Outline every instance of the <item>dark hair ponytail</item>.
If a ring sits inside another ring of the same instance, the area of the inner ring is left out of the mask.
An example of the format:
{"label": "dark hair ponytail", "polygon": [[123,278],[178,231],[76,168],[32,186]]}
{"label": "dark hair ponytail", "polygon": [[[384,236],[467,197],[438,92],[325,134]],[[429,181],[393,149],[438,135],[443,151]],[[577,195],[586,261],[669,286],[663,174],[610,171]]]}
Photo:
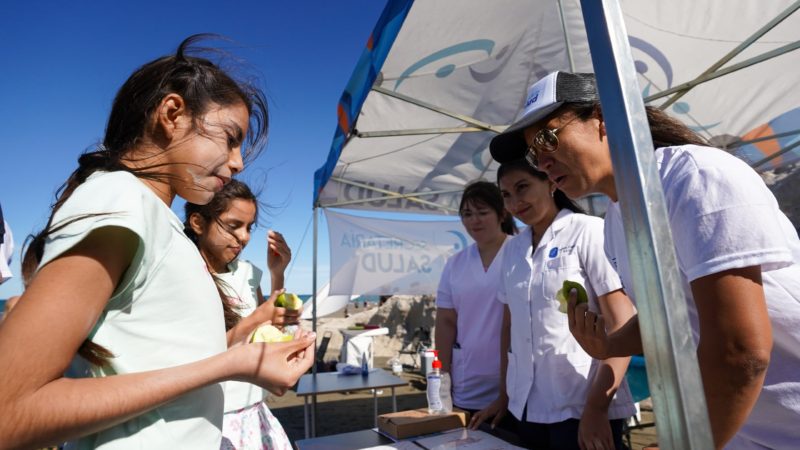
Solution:
{"label": "dark hair ponytail", "polygon": [[[203,218],[206,224],[215,222],[227,231],[226,225],[219,221],[219,217],[230,208],[231,204],[234,200],[239,199],[253,202],[256,208],[256,223],[259,213],[259,204],[256,196],[246,184],[237,180],[233,179],[218,192],[214,196],[208,204],[200,205],[187,202],[184,207],[185,214],[184,227],[184,232],[199,248],[199,237],[191,227],[190,220],[192,215],[197,214]],[[230,298],[226,293],[231,291],[230,287],[216,274],[212,274],[223,306],[226,330],[229,330],[240,321],[241,317]]]}
{"label": "dark hair ponytail", "polygon": [[512,215],[505,209],[502,196],[498,187],[493,183],[486,181],[478,181],[468,184],[462,195],[459,208],[459,214],[470,203],[479,203],[484,204],[494,211],[500,219],[501,230],[508,235],[513,235],[517,233],[517,228]]}
{"label": "dark hair ponytail", "polygon": [[[513,171],[522,171],[540,180],[547,181],[548,177],[545,173],[534,169],[526,159],[518,159],[501,164],[497,171],[497,176],[498,184],[502,177]],[[585,214],[585,211],[575,202],[568,197],[561,190],[556,189],[553,194],[553,199],[558,210],[567,209],[577,213]]]}
{"label": "dark hair ponytail", "polygon": [[[103,144],[93,151],[81,155],[78,160],[78,167],[56,193],[56,200],[51,207],[51,213],[44,230],[27,238],[22,263],[22,277],[25,284],[30,282],[42,258],[46,237],[74,222],[94,215],[73,217],[56,224],[52,223],[54,215],[78,187],[93,173],[99,171],[127,171],[141,178],[163,178],[167,176],[151,173],[154,166],[135,169],[128,167],[122,163],[123,156],[143,142],[153,131],[151,124],[153,115],[164,96],[173,93],[181,95],[197,129],[202,117],[211,105],[230,106],[241,102],[246,106],[250,117],[250,125],[243,148],[245,152],[244,159],[248,161],[260,152],[265,143],[268,129],[268,109],[264,94],[250,83],[235,80],[218,65],[205,58],[189,55],[195,51],[208,52],[209,49],[193,48],[197,41],[220,36],[206,34],[198,34],[185,39],[179,46],[174,55],[162,57],[140,67],[129,77],[116,94],[109,117]],[[93,365],[104,365],[113,354],[86,339],[78,353]]]}
{"label": "dark hair ponytail", "polygon": [[[670,116],[659,108],[647,105],[645,109],[652,138],[654,149],[664,147],[686,145],[690,144],[702,146],[708,146],[709,142],[678,120]],[[580,119],[584,121],[593,117],[602,118],[602,110],[599,102],[585,102],[583,103],[571,103],[563,105],[553,116],[557,115],[563,112],[571,111]]]}

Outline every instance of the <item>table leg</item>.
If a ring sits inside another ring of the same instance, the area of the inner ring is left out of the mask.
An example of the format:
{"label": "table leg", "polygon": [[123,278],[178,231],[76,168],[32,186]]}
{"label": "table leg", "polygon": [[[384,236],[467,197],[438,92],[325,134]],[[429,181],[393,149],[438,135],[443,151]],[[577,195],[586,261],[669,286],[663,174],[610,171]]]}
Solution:
{"label": "table leg", "polygon": [[304,425],[305,439],[308,439],[310,437],[309,430],[308,403],[308,397],[304,395]]}
{"label": "table leg", "polygon": [[392,394],[392,400],[393,412],[397,412],[397,405],[395,391],[395,387],[393,387],[391,388]]}
{"label": "table leg", "polygon": [[374,410],[374,427],[377,428],[378,426],[377,415],[378,409],[377,394],[377,390],[373,389]]}
{"label": "table leg", "polygon": [[316,430],[317,408],[317,397],[316,393],[312,395],[311,414],[310,413],[311,430],[311,437],[316,437]]}

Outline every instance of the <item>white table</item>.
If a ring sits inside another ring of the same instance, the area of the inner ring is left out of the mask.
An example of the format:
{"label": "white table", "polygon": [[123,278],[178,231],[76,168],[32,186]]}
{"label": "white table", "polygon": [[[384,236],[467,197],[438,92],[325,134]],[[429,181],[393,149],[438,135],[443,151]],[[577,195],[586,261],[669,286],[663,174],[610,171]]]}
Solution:
{"label": "white table", "polygon": [[343,336],[343,341],[340,353],[340,362],[356,366],[361,366],[362,355],[366,354],[369,368],[373,368],[373,339],[375,336],[388,335],[389,330],[385,327],[369,329],[358,330],[344,329],[339,330]]}
{"label": "white table", "polygon": [[406,386],[409,382],[380,369],[373,369],[365,376],[360,374],[352,375],[346,375],[336,372],[332,372],[302,375],[297,386],[296,395],[304,397],[304,423],[306,439],[315,436],[315,424],[312,418],[310,428],[309,426],[308,396],[329,393],[336,393],[372,389],[375,417],[374,424],[377,428],[377,389],[386,388],[391,388],[393,413],[397,411],[395,387]]}

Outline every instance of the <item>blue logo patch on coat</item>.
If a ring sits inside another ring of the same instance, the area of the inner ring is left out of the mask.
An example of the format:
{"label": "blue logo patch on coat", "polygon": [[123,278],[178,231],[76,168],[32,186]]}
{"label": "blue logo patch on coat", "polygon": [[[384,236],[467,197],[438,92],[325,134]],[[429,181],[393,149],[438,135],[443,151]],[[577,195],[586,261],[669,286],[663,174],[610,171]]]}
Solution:
{"label": "blue logo patch on coat", "polygon": [[548,256],[551,258],[555,258],[558,254],[558,249],[559,248],[555,247],[551,249]]}

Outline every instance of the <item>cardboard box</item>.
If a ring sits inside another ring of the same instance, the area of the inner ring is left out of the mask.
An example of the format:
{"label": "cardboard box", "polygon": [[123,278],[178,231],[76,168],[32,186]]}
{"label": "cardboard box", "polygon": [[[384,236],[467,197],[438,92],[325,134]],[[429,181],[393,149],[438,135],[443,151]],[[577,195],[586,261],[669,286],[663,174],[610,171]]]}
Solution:
{"label": "cardboard box", "polygon": [[465,427],[469,421],[469,413],[465,411],[455,408],[452,413],[444,415],[429,415],[426,408],[378,415],[378,428],[396,439],[401,439],[458,428]]}

